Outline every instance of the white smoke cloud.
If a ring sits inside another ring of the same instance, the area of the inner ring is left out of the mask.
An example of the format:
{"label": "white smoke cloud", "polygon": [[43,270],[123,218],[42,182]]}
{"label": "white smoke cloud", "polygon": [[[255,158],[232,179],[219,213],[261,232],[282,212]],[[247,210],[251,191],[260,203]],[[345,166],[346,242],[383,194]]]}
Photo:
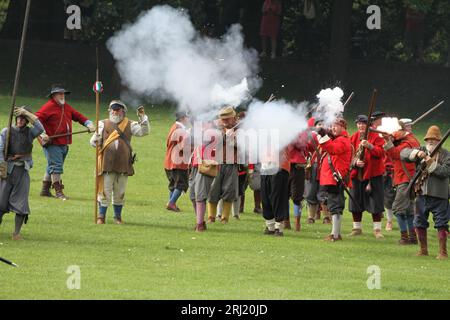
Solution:
{"label": "white smoke cloud", "polygon": [[307,124],[305,103],[295,106],[283,100],[279,100],[265,103],[257,100],[251,103],[241,126],[240,126],[250,137],[252,132],[256,134],[258,138],[257,145],[251,143],[250,147],[257,148],[257,156],[260,161],[267,157],[267,153],[271,153],[271,156],[277,155],[286,147],[303,131],[307,128]]}
{"label": "white smoke cloud", "polygon": [[318,100],[318,105],[315,111],[314,116],[323,119],[326,125],[331,125],[337,117],[342,115],[344,108],[342,101],[344,94],[341,88],[337,87],[333,89],[329,88],[321,90],[317,96]]}
{"label": "white smoke cloud", "polygon": [[130,92],[141,98],[156,101],[168,101],[176,103],[180,109],[187,109],[198,115],[213,109],[218,109],[225,104],[231,104],[238,105],[242,100],[247,99],[249,92],[255,92],[261,84],[257,76],[258,70],[258,56],[255,50],[245,48],[240,25],[233,25],[221,39],[213,39],[200,35],[195,29],[186,11],[165,5],[155,7],[141,15],[134,24],[127,25],[108,40],[107,45],[115,60],[124,86],[128,88],[128,95],[124,99],[131,100]]}
{"label": "white smoke cloud", "polygon": [[399,123],[398,118],[394,117],[385,117],[381,119],[382,122],[380,126],[377,127],[377,131],[378,130],[391,134],[401,129],[401,127]]}

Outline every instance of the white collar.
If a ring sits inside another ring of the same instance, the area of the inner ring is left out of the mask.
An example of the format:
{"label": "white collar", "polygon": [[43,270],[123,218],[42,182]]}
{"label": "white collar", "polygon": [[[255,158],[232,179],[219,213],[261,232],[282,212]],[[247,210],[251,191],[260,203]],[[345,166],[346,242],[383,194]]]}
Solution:
{"label": "white collar", "polygon": [[186,128],[186,126],[180,122],[178,121],[176,121],[176,124],[181,127],[181,128],[185,130]]}

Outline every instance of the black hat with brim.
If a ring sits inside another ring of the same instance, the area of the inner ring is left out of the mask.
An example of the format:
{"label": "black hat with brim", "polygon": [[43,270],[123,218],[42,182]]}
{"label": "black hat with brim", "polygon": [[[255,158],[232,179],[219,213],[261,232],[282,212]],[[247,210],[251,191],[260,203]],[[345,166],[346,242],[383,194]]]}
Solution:
{"label": "black hat with brim", "polygon": [[385,116],[385,113],[381,111],[375,111],[372,113],[371,120],[375,120],[381,118]]}
{"label": "black hat with brim", "polygon": [[47,96],[49,98],[51,98],[53,94],[58,93],[63,93],[70,96],[71,92],[67,90],[61,85],[53,85],[50,92]]}
{"label": "black hat with brim", "polygon": [[358,115],[355,120],[355,123],[362,122],[364,123],[368,123],[368,117],[365,115]]}

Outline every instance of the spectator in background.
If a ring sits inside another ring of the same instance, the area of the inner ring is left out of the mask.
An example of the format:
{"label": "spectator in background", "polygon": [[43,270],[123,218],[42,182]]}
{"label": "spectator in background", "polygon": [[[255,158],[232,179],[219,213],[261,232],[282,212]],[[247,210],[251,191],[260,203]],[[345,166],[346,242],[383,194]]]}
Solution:
{"label": "spectator in background", "polygon": [[277,44],[277,40],[279,32],[280,26],[280,17],[282,8],[280,0],[265,0],[263,5],[262,14],[260,33],[262,40],[262,50],[261,57],[265,57],[267,54],[268,44],[268,40],[270,37],[271,47],[271,57],[273,60],[276,56]]}
{"label": "spectator in background", "polygon": [[416,62],[423,61],[423,41],[425,28],[424,23],[425,17],[424,13],[409,6],[406,10],[406,18],[405,39],[408,46],[412,52],[413,58]]}

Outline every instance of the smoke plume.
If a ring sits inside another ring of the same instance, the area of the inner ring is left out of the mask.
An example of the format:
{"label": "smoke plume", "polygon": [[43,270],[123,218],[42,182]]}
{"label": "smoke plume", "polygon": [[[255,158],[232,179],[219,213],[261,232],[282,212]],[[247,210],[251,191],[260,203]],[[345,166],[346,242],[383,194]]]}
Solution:
{"label": "smoke plume", "polygon": [[134,95],[140,98],[157,102],[168,101],[176,104],[179,109],[188,110],[198,115],[227,104],[237,105],[260,87],[261,83],[257,76],[258,68],[258,58],[255,50],[245,48],[240,25],[233,25],[221,39],[213,39],[200,35],[195,29],[186,11],[182,9],[176,9],[165,5],[155,7],[141,15],[134,24],[127,25],[108,40],[107,45],[114,58],[124,86],[128,89],[128,95],[122,98],[129,100]]}

